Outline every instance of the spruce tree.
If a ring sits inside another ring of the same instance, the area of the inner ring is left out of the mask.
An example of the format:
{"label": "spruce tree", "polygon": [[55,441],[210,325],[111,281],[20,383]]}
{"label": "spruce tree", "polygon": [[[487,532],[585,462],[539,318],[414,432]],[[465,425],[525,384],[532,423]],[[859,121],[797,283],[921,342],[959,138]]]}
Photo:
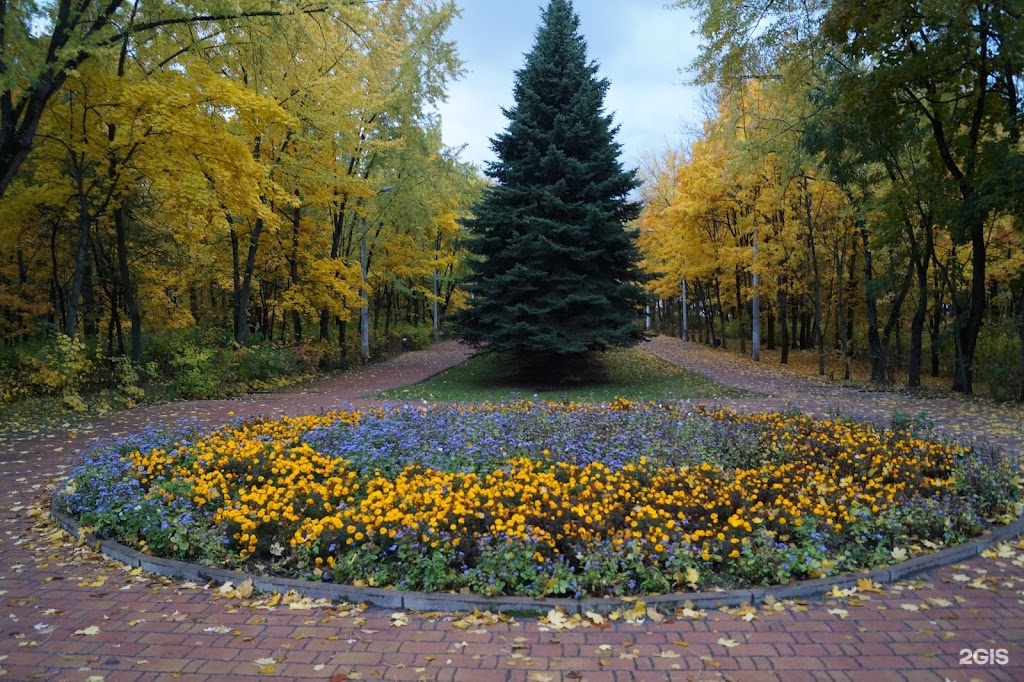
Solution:
{"label": "spruce tree", "polygon": [[475,207],[469,250],[476,255],[468,279],[469,305],[455,317],[459,337],[470,344],[530,356],[539,361],[559,361],[591,351],[632,345],[646,337],[638,322],[645,299],[634,234],[625,226],[640,210],[628,196],[639,184],[633,171],[624,171],[618,159],[621,147],[614,139],[618,129],[603,109],[609,82],[597,76],[598,64],[588,61],[585,41],[579,33],[579,20],[569,0],[551,0],[523,68],[515,73],[513,108],[502,110],[509,122],[507,129],[490,140],[498,160],[489,164],[486,173],[494,182]]}

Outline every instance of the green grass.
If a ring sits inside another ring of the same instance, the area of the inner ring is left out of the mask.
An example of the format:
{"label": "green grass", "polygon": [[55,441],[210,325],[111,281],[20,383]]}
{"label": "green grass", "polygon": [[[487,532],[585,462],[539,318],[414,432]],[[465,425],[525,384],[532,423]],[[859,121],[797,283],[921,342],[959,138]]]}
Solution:
{"label": "green grass", "polygon": [[634,401],[652,400],[721,399],[749,396],[754,394],[726,387],[669,363],[645,351],[636,348],[609,351],[592,356],[585,371],[555,383],[528,381],[514,375],[511,357],[493,352],[482,353],[434,377],[413,385],[379,393],[374,397],[386,399],[441,401],[479,401],[500,402],[518,399],[538,399],[559,402],[608,402],[619,396]]}

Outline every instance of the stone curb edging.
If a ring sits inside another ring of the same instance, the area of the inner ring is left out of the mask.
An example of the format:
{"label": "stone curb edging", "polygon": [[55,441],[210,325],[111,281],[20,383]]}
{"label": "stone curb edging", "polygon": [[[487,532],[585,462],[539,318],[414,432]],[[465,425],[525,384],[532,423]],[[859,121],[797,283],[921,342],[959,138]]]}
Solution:
{"label": "stone curb edging", "polygon": [[[452,593],[405,592],[392,589],[370,588],[251,574],[239,571],[220,569],[148,555],[94,534],[82,537],[82,529],[75,520],[58,510],[56,496],[52,496],[50,513],[63,529],[75,536],[98,544],[98,550],[109,558],[150,573],[187,580],[238,584],[247,579],[260,591],[286,593],[293,590],[301,596],[338,602],[363,603],[382,609],[433,612],[461,612],[482,611],[539,614],[560,607],[570,614],[603,613],[635,603],[638,598],[570,598],[490,597]],[[714,592],[694,592],[639,596],[647,606],[672,609],[688,604],[697,609],[760,604],[768,595],[778,600],[820,598],[834,587],[856,586],[857,580],[867,578],[882,584],[898,581],[928,570],[942,567],[978,556],[988,547],[1024,534],[1024,514],[1010,524],[997,528],[973,541],[913,558],[895,565],[869,571],[849,573],[785,585]]]}

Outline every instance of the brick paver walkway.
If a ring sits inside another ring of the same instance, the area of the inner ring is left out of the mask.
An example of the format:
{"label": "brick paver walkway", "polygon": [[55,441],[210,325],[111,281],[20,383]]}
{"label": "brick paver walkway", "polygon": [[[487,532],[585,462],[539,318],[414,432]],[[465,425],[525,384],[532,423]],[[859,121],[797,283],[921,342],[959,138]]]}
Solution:
{"label": "brick paver walkway", "polygon": [[[601,626],[555,629],[536,619],[498,619],[486,614],[398,614],[348,605],[269,604],[266,597],[222,597],[215,587],[133,573],[63,534],[46,513],[52,489],[68,471],[75,453],[96,437],[124,433],[151,421],[193,416],[212,424],[233,416],[314,412],[328,407],[365,405],[363,398],[374,390],[416,381],[463,359],[468,351],[450,342],[391,361],[290,391],[235,400],[181,403],[138,409],[76,427],[73,432],[3,434],[0,443],[0,678],[15,680],[325,680],[590,681],[775,680],[1024,680],[1024,544],[1004,545],[1001,552],[931,572],[910,581],[840,597],[759,606],[755,614],[744,610],[670,613],[662,622],[608,622]],[[839,409],[866,414],[889,413],[893,404],[908,412],[927,411],[941,427],[956,430],[960,425],[990,427],[997,438],[1021,451],[1022,431],[1012,412],[961,401],[908,403],[904,396],[864,394],[737,363],[692,344],[659,338],[647,346],[652,352],[729,384],[753,388],[774,397],[734,402],[742,409],[796,404],[818,410]],[[1005,650],[1005,664],[960,664],[965,652]]]}

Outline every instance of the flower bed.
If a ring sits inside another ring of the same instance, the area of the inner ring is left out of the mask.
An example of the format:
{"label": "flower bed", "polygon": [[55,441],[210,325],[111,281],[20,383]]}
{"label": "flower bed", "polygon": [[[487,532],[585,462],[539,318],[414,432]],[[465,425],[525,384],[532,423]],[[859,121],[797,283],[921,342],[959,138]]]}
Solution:
{"label": "flower bed", "polygon": [[1015,513],[1019,496],[1017,466],[996,450],[924,439],[904,425],[896,429],[789,414],[746,414],[616,401],[609,406],[523,403],[475,406],[427,406],[235,423],[204,434],[186,426],[175,432],[148,432],[100,449],[76,470],[57,503],[87,526],[157,555],[309,578],[432,591],[468,589],[481,594],[564,595],[617,595],[784,582],[884,564],[912,553],[960,542],[981,532],[986,521]]}

